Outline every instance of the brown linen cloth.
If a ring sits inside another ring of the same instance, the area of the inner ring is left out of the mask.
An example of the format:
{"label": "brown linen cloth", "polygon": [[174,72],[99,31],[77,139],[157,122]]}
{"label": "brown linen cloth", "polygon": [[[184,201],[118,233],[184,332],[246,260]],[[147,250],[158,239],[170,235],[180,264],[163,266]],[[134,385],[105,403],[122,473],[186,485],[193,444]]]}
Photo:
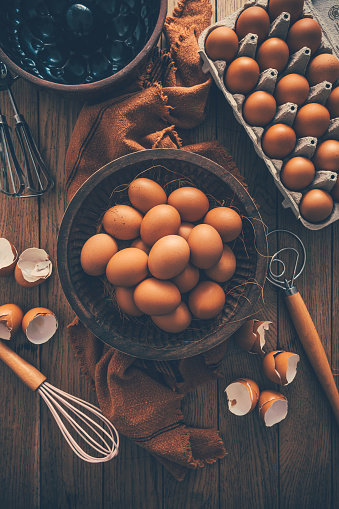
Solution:
{"label": "brown linen cloth", "polygon": [[[185,131],[197,126],[204,119],[206,104],[211,82],[202,72],[196,37],[210,24],[211,6],[207,0],[183,0],[174,11],[173,16],[167,18],[164,29],[170,46],[169,52],[155,51],[147,70],[134,87],[133,91],[98,104],[84,106],[74,130],[66,158],[66,180],[69,200],[85,180],[97,169],[118,157],[134,151],[153,148],[179,148],[196,152],[214,160],[240,177],[228,153],[216,142],[212,142],[183,146],[181,138],[185,136]],[[226,452],[217,430],[192,428],[185,425],[180,407],[183,396],[186,392],[217,377],[217,372],[225,353],[225,343],[199,356],[179,361],[162,362],[137,359],[104,345],[76,319],[68,328],[70,340],[82,369],[96,391],[100,407],[121,433],[149,451],[179,480],[183,479],[187,469],[196,469],[225,456]]]}

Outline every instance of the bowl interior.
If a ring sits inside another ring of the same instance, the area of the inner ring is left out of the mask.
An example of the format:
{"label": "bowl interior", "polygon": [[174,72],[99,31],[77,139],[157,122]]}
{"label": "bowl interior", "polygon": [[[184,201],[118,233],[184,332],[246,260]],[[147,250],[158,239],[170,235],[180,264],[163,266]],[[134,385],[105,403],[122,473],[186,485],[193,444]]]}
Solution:
{"label": "bowl interior", "polygon": [[[142,358],[173,359],[195,355],[216,345],[230,336],[251,313],[252,306],[259,297],[265,280],[267,265],[266,259],[267,251],[266,237],[260,216],[251,198],[241,184],[227,170],[203,157],[178,150],[157,149],[140,152],[123,157],[103,167],[87,180],[74,197],[66,212],[61,226],[58,243],[58,262],[59,274],[66,296],[80,320],[100,339],[122,351]],[[227,296],[223,311],[216,319],[208,320],[193,319],[190,328],[179,334],[169,334],[158,329],[148,317],[133,318],[120,313],[107,291],[107,278],[92,277],[85,274],[80,265],[80,252],[85,241],[100,230],[100,224],[103,213],[115,203],[128,203],[127,186],[140,173],[155,180],[165,187],[167,194],[182,185],[195,185],[209,196],[211,208],[222,205],[234,207],[243,218],[243,232],[237,240],[230,244],[237,259],[236,271],[231,281],[222,284]]]}
{"label": "bowl interior", "polygon": [[0,47],[17,66],[33,76],[43,80],[65,85],[88,84],[107,78],[117,73],[129,64],[142,50],[151,36],[157,23],[160,9],[160,0],[85,0],[78,2],[70,0],[0,0]]}

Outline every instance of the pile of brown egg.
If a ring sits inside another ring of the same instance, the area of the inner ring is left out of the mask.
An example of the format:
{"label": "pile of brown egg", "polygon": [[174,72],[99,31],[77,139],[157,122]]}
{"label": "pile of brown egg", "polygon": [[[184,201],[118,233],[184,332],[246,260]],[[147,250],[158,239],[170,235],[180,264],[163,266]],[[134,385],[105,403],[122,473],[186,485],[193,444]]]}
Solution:
{"label": "pile of brown egg", "polygon": [[[324,82],[328,82],[328,88],[338,83],[339,71],[339,59],[332,54],[319,51],[322,40],[322,29],[315,19],[308,17],[301,18],[305,0],[269,0],[267,10],[261,6],[252,6],[244,9],[237,18],[234,30],[225,26],[218,26],[209,33],[205,42],[205,50],[209,58],[214,61],[221,60],[227,63],[224,81],[227,90],[233,94],[242,94],[246,96],[242,108],[243,117],[248,125],[265,128],[261,141],[262,150],[271,159],[284,160],[280,175],[281,182],[288,190],[302,192],[303,196],[299,205],[301,215],[308,221],[315,223],[323,221],[329,217],[333,209],[333,200],[339,203],[339,178],[330,193],[320,189],[307,189],[315,177],[315,172],[320,170],[339,172],[339,141],[335,139],[321,139],[328,130],[331,120],[339,117],[339,87],[335,87],[330,94],[325,105],[315,102],[305,103],[309,96],[310,88]],[[305,75],[286,72],[287,66],[295,54],[305,48],[312,54]],[[278,37],[267,37],[272,23],[280,15],[286,12],[290,14],[290,27],[287,34],[286,42]],[[312,159],[293,155],[297,140],[305,137],[314,137],[320,140]],[[251,93],[258,83],[260,73],[268,69],[276,69],[278,73],[278,81],[273,93],[261,90]],[[298,109],[292,127],[284,123],[273,123],[277,108],[286,103],[294,103]],[[240,56],[236,58],[239,48],[239,41],[249,34],[255,34],[259,37],[255,58]]]}
{"label": "pile of brown egg", "polygon": [[[167,197],[165,190],[156,182],[147,178],[137,178],[129,184],[128,197],[131,205],[117,204],[107,210],[103,217],[102,225],[106,233],[99,233],[89,238],[83,246],[80,259],[82,268],[88,275],[97,276],[106,275],[108,282],[114,286],[116,302],[122,312],[135,317],[147,314],[161,330],[172,333],[182,332],[190,326],[192,317],[204,320],[215,318],[223,309],[225,302],[225,292],[220,284],[231,279],[236,269],[236,258],[228,243],[234,241],[242,232],[242,221],[240,215],[231,208],[223,206],[212,208],[206,195],[195,187],[178,187]],[[131,241],[128,247],[118,248],[119,241]]]}

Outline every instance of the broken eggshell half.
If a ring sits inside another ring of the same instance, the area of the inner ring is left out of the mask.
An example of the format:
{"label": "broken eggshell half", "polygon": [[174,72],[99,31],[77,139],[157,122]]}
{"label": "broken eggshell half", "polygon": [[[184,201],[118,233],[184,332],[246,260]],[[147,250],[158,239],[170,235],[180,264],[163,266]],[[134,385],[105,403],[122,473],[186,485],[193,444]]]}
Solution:
{"label": "broken eggshell half", "polygon": [[279,350],[268,353],[264,358],[262,364],[263,371],[266,377],[271,381],[275,383],[280,385],[285,386],[292,382],[296,376],[297,370],[297,365],[300,359],[299,355],[294,353]]}
{"label": "broken eggshell half", "polygon": [[263,321],[255,320],[251,319],[246,321],[236,332],[233,336],[237,344],[244,350],[250,353],[264,355],[263,348],[265,345],[265,331],[269,329],[269,325],[273,322],[267,321]]}
{"label": "broken eggshell half", "polygon": [[259,397],[259,388],[257,384],[253,380],[244,378],[239,378],[226,387],[225,391],[227,396],[228,406],[229,409],[233,414],[241,416],[245,415],[252,411],[255,407],[258,401]]}
{"label": "broken eggshell half", "polygon": [[32,287],[40,284],[46,280],[52,273],[52,264],[47,253],[43,249],[35,248],[28,248],[20,254],[15,270],[15,278],[18,284],[25,287]]}
{"label": "broken eggshell half", "polygon": [[6,340],[10,340],[17,332],[21,326],[23,317],[23,313],[20,307],[14,304],[6,304],[1,306],[0,307],[0,338]]}
{"label": "broken eggshell half", "polygon": [[8,240],[4,238],[0,238],[0,277],[7,277],[11,275],[15,268],[18,258],[18,254],[16,249]]}
{"label": "broken eggshell half", "polygon": [[26,336],[29,341],[35,344],[42,344],[48,341],[55,333],[58,327],[58,322],[56,317],[53,312],[45,308],[38,307],[31,310],[27,312],[23,318],[22,323],[22,327],[24,332]]}
{"label": "broken eggshell half", "polygon": [[259,399],[259,415],[262,419],[267,427],[270,427],[280,422],[286,418],[288,410],[288,402],[285,396],[278,392],[269,390],[266,390],[261,392]]}

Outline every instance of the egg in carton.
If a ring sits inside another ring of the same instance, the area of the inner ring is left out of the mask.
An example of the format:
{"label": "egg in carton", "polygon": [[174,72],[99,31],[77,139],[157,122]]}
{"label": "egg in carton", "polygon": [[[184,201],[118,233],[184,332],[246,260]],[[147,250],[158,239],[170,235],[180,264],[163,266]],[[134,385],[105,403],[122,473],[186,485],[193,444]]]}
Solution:
{"label": "egg in carton", "polygon": [[[221,60],[211,60],[205,50],[206,37],[217,27],[227,27],[233,30],[240,14],[249,7],[256,6],[268,9],[268,0],[253,0],[248,2],[237,11],[207,28],[201,34],[198,43],[200,48],[199,53],[203,61],[203,71],[211,74],[216,84],[232,107],[235,116],[238,121],[245,129],[252,141],[257,154],[264,160],[277,186],[285,198],[282,204],[284,208],[291,208],[296,217],[300,220],[305,227],[314,230],[320,229],[339,219],[339,203],[335,202],[331,213],[324,221],[311,223],[301,216],[299,206],[305,193],[313,189],[320,189],[329,193],[333,188],[338,178],[338,173],[334,171],[318,170],[310,184],[299,192],[287,189],[281,181],[281,170],[284,164],[293,157],[301,156],[308,159],[312,158],[318,145],[327,140],[339,140],[339,118],[332,119],[326,132],[319,138],[309,136],[298,138],[292,152],[286,157],[280,160],[269,158],[264,152],[262,146],[262,138],[268,128],[276,124],[284,124],[288,126],[292,126],[298,111],[298,105],[290,102],[282,104],[277,107],[274,117],[265,127],[258,127],[248,124],[245,120],[243,114],[243,105],[246,98],[244,94],[231,93],[225,86],[224,77],[230,63],[239,57],[245,56],[255,59],[258,45],[258,35],[249,33],[240,41],[236,55],[228,64]],[[334,44],[331,40],[330,32],[319,17],[318,12],[310,0],[305,0],[301,18],[313,18],[318,22],[322,30],[321,44],[315,53],[311,56],[311,48],[303,47],[289,57],[288,62],[280,74],[277,69],[270,68],[262,71],[256,85],[250,92],[263,91],[273,95],[279,80],[285,76],[293,73],[305,76],[311,57],[324,53],[335,53]],[[332,89],[339,85],[338,80],[332,84],[327,80],[310,87],[308,96],[303,106],[310,103],[325,105]],[[289,13],[283,12],[271,23],[267,39],[278,38],[285,41],[290,27],[291,17]]]}

